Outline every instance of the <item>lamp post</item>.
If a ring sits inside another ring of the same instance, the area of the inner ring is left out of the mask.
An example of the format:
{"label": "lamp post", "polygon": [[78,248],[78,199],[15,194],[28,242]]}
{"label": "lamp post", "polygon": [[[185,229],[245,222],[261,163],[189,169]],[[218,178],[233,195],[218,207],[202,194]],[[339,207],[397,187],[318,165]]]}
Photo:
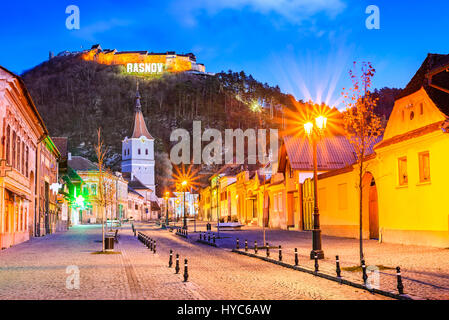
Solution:
{"label": "lamp post", "polygon": [[188,183],[188,181],[187,180],[183,180],[181,184],[183,187],[183,225],[184,229],[187,229],[186,209],[185,198],[185,193],[186,187]]}
{"label": "lamp post", "polygon": [[170,226],[169,225],[168,210],[168,204],[169,196],[169,192],[167,192],[169,191],[165,192],[166,208],[166,227]]}
{"label": "lamp post", "polygon": [[314,192],[314,211],[313,216],[314,224],[312,233],[313,241],[313,245],[312,250],[310,254],[310,258],[313,259],[316,257],[319,259],[324,259],[324,253],[322,249],[321,240],[321,234],[319,216],[318,200],[317,183],[317,140],[322,136],[323,132],[326,127],[327,118],[323,116],[319,116],[315,119],[316,125],[316,129],[311,121],[304,124],[304,129],[308,137],[312,141],[313,153],[313,170]]}

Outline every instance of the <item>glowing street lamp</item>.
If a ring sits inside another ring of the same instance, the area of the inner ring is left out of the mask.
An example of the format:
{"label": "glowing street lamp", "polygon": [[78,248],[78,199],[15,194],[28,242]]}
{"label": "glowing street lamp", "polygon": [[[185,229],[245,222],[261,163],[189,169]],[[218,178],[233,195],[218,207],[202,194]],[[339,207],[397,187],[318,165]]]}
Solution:
{"label": "glowing street lamp", "polygon": [[326,127],[327,122],[327,118],[321,115],[315,119],[316,127],[314,131],[314,126],[312,122],[308,122],[304,124],[304,129],[308,137],[312,140],[313,150],[313,164],[314,198],[314,212],[313,216],[314,224],[312,234],[313,232],[313,247],[310,256],[311,260],[315,258],[315,256],[319,259],[324,259],[324,253],[322,249],[321,240],[321,234],[319,216],[318,200],[317,183],[317,141],[321,136]]}
{"label": "glowing street lamp", "polygon": [[168,210],[168,202],[170,194],[170,192],[168,191],[166,192],[165,193],[164,198],[166,201],[166,227],[170,226],[169,225]]}

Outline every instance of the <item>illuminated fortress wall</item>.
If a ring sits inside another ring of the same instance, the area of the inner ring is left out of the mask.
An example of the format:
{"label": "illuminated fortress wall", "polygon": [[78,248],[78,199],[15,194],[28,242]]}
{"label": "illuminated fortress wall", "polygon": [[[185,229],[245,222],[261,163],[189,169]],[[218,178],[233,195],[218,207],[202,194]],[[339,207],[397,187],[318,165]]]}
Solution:
{"label": "illuminated fortress wall", "polygon": [[181,72],[190,71],[205,72],[205,66],[202,64],[196,63],[196,59],[195,55],[191,53],[187,54],[177,54],[173,52],[161,53],[154,53],[146,51],[125,51],[119,52],[115,49],[111,50],[102,50],[99,45],[95,45],[91,49],[86,51],[81,54],[81,59],[88,61],[94,61],[98,63],[110,65],[125,65],[129,63],[164,63],[165,71],[170,72]]}

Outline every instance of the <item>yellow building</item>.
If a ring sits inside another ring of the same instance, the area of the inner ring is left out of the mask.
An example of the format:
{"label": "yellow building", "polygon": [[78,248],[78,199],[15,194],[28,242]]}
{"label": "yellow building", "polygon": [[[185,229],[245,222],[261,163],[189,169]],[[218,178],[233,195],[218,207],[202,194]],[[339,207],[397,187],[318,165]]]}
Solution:
{"label": "yellow building", "polygon": [[[447,163],[449,148],[448,122],[449,112],[449,76],[445,71],[449,66],[449,55],[441,55],[429,54],[419,70],[396,100],[382,140],[374,147],[375,153],[368,161],[367,171],[363,179],[363,238],[378,238],[382,241],[396,243],[449,247],[449,218],[447,200],[448,191],[445,184],[449,178]],[[318,182],[318,197],[323,234],[358,237],[358,211],[357,170],[350,166],[341,170],[320,175]]]}

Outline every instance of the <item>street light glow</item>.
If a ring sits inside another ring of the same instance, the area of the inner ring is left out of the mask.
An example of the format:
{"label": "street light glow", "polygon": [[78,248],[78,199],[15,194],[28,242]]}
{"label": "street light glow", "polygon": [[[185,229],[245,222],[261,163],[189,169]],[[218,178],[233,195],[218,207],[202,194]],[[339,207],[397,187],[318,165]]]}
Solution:
{"label": "street light glow", "polygon": [[317,127],[321,130],[326,128],[327,118],[321,115],[319,116],[315,119]]}
{"label": "street light glow", "polygon": [[313,128],[313,124],[312,122],[308,122],[304,124],[304,129],[307,135],[311,135]]}

